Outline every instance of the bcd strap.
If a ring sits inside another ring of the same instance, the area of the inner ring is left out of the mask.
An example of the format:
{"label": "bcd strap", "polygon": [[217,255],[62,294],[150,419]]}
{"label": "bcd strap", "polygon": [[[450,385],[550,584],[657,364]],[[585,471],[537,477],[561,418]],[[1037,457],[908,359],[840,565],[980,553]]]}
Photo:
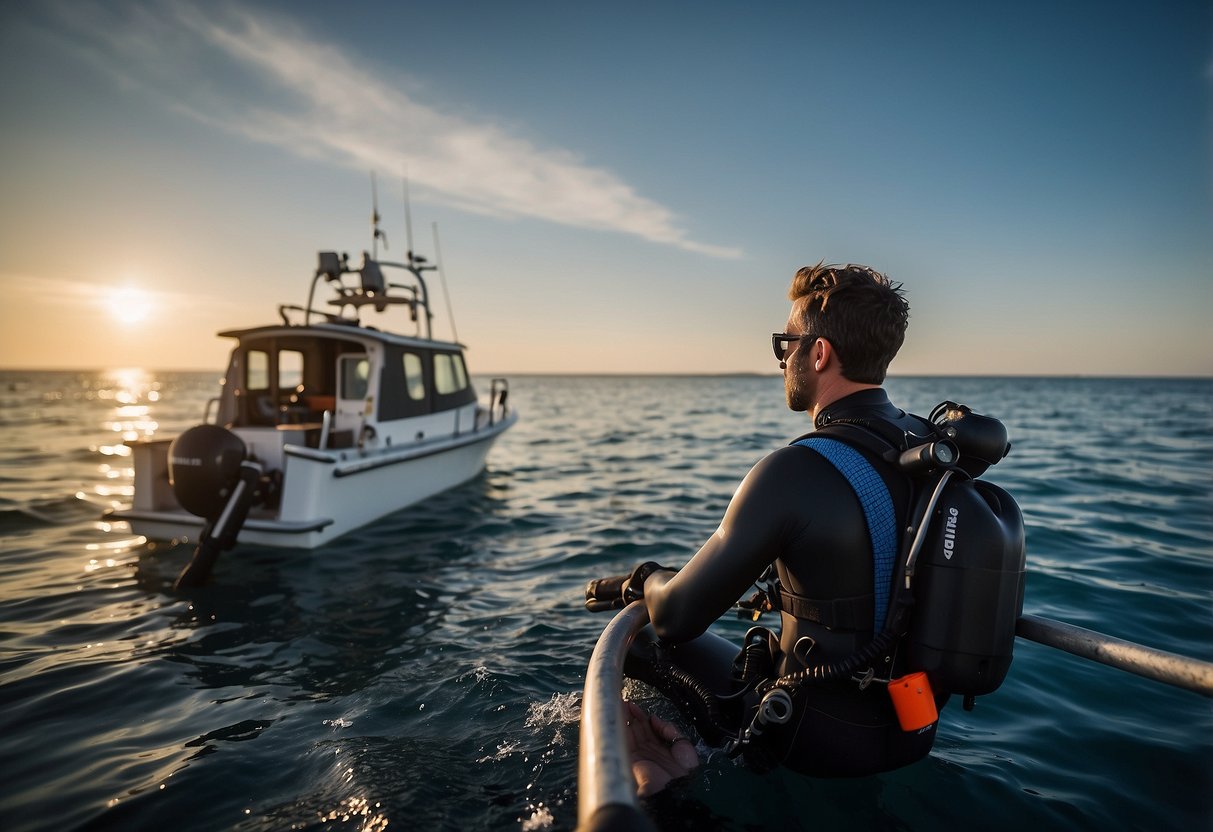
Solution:
{"label": "bcd strap", "polygon": [[780,586],[779,593],[780,608],[799,619],[821,624],[829,629],[864,630],[868,625],[862,614],[874,600],[873,594],[837,599],[811,599],[791,592]]}
{"label": "bcd strap", "polygon": [[[832,464],[845,478],[860,501],[866,519],[873,555],[874,620],[872,626],[874,633],[883,629],[887,611],[893,568],[898,548],[896,518],[891,496],[884,480],[861,453],[843,441],[822,437],[811,436],[792,443],[812,449]],[[796,615],[791,608],[785,607],[791,614]]]}

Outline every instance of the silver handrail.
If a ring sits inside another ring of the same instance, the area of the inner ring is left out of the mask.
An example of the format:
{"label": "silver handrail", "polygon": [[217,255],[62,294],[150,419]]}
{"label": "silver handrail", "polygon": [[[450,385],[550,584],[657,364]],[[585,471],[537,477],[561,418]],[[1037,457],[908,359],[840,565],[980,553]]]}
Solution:
{"label": "silver handrail", "polygon": [[1106,665],[1213,698],[1213,663],[1208,662],[1148,647],[1062,622],[1032,615],[1022,615],[1017,622],[1016,633],[1019,637],[1048,646]]}
{"label": "silver handrail", "polygon": [[643,601],[637,601],[620,611],[607,625],[594,648],[587,670],[581,712],[578,788],[578,830],[590,830],[599,825],[594,820],[603,811],[621,811],[633,816],[634,829],[648,823],[639,810],[626,739],[621,694],[624,660],[636,636],[649,620],[647,609]]}
{"label": "silver handrail", "polygon": [[322,422],[321,431],[318,442],[318,450],[327,450],[331,432],[333,414],[331,410],[327,409],[322,412]]}

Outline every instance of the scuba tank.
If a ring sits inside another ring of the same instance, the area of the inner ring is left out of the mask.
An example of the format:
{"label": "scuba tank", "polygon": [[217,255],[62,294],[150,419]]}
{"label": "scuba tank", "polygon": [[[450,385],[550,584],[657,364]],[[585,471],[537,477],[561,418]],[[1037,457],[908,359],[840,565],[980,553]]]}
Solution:
{"label": "scuba tank", "polygon": [[960,455],[951,479],[941,491],[930,516],[919,521],[927,532],[913,568],[913,608],[908,633],[908,668],[927,672],[934,690],[964,695],[966,710],[972,707],[972,696],[991,693],[1001,685],[1011,664],[1016,622],[1022,611],[1026,563],[1024,525],[1020,508],[1007,492],[992,483],[974,479],[1009,452],[1006,429],[995,419],[975,414],[968,408],[947,401],[933,410],[929,420],[956,445]]}

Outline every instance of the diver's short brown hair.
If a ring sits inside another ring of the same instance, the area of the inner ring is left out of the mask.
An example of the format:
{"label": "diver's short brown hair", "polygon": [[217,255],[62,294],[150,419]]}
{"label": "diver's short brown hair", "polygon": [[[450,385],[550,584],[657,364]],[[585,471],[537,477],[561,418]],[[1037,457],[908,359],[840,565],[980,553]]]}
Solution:
{"label": "diver's short brown hair", "polygon": [[804,333],[829,339],[840,361],[842,375],[851,381],[874,384],[882,384],[889,365],[903,343],[909,317],[909,306],[900,283],[893,282],[888,277],[865,266],[850,264],[844,266],[819,264],[803,267],[796,273],[789,290],[789,298],[794,301],[805,298],[802,323]]}

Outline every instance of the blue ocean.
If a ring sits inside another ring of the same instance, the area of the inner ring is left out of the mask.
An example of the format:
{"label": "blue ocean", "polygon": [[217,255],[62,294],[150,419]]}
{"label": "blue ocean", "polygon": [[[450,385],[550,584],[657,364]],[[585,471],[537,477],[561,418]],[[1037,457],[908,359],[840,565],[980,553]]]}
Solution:
{"label": "blue ocean", "polygon": [[[587,579],[627,571],[643,560],[684,563],[714,530],[736,485],[757,459],[809,429],[805,416],[787,412],[779,377],[513,377],[511,398],[522,419],[494,448],[480,478],[310,552],[244,546],[223,555],[208,587],[176,594],[170,585],[192,554],[187,547],[155,546],[100,518],[104,509],[130,501],[132,473],[124,439],[174,434],[197,422],[218,387],[217,373],[1,372],[0,391],[0,824],[5,830],[126,829],[223,830],[569,830],[576,824],[578,719],[586,661],[608,617],[583,611],[582,592]],[[759,776],[701,745],[701,770],[645,805],[659,828],[672,830],[1209,829],[1213,823],[1213,703],[1206,698],[1019,639],[1007,682],[970,712],[948,707],[931,757],[899,772],[857,780],[813,780],[782,772]],[[886,386],[898,404],[923,415],[944,398],[1003,419],[1012,434],[1013,452],[986,475],[1017,497],[1028,523],[1028,570],[1025,611],[1207,661],[1213,660],[1213,384],[1211,380],[893,377]],[[636,684],[628,693],[665,716],[675,716],[655,694]],[[728,618],[715,626],[739,639],[747,622]]]}

